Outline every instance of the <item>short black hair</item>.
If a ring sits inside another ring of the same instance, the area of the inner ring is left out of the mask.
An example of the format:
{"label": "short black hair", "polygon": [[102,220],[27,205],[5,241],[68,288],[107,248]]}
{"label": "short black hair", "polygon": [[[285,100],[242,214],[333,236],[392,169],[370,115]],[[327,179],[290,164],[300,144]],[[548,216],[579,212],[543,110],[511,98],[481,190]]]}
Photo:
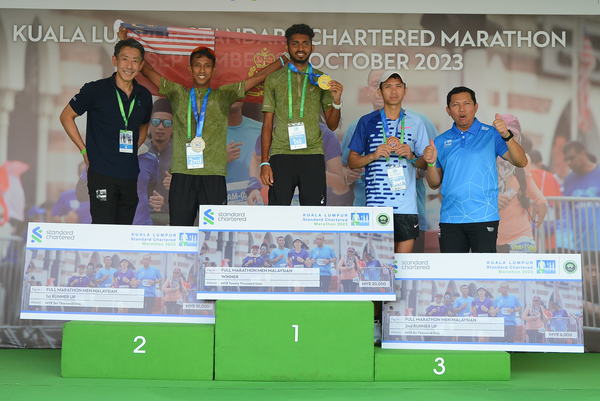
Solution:
{"label": "short black hair", "polygon": [[166,113],[173,114],[172,111],[171,105],[168,99],[160,97],[153,104],[151,115],[158,112],[162,112]]}
{"label": "short black hair", "polygon": [[190,54],[190,59],[189,57],[190,65],[192,65],[194,59],[197,58],[202,57],[206,57],[212,61],[214,67],[216,64],[216,58],[215,54],[213,50],[207,47],[203,46],[194,49]]}
{"label": "short black hair", "polygon": [[129,47],[134,48],[140,51],[141,56],[141,60],[144,60],[145,51],[144,48],[141,43],[136,40],[132,38],[126,38],[128,39],[121,40],[115,44],[114,51],[114,56],[117,57],[123,47]]}
{"label": "short black hair", "polygon": [[289,41],[293,35],[297,34],[308,35],[312,42],[312,40],[314,36],[314,32],[312,28],[309,26],[305,24],[295,24],[286,29],[285,33],[286,41],[290,42]]}
{"label": "short black hair", "polygon": [[582,152],[586,150],[585,146],[580,142],[578,141],[572,141],[564,145],[563,152],[565,152],[565,153],[570,150],[573,150],[578,152]]}
{"label": "short black hair", "polygon": [[577,153],[584,153],[588,159],[592,161],[593,162],[595,162],[596,158],[591,154],[587,152],[587,148],[581,142],[577,141],[572,141],[563,146],[563,154],[567,155],[566,154],[570,151],[573,151]]}
{"label": "short black hair", "polygon": [[458,86],[460,87],[455,87],[447,93],[447,106],[449,107],[451,101],[451,97],[456,94],[463,93],[469,93],[472,99],[474,104],[477,104],[475,93],[472,89],[462,86]]}

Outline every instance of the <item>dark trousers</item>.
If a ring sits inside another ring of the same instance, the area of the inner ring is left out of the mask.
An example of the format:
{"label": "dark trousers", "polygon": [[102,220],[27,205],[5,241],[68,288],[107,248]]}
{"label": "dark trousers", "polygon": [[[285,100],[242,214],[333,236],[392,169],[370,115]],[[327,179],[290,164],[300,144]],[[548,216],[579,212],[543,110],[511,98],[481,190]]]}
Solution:
{"label": "dark trousers", "polygon": [[202,205],[223,205],[227,204],[227,193],[225,177],[216,175],[193,175],[173,173],[169,191],[169,215],[170,225],[175,226],[193,226],[197,215],[199,206]]}
{"label": "dark trousers", "polygon": [[88,169],[88,192],[90,200],[90,212],[93,224],[119,224],[132,225],[138,203],[137,186],[137,178],[133,179],[124,179],[106,176]]}
{"label": "dark trousers", "polygon": [[447,223],[440,223],[440,249],[442,253],[496,253],[497,234],[499,221],[492,221],[490,222],[455,224]]}
{"label": "dark trousers", "polygon": [[299,190],[299,199],[300,205],[307,206],[322,206],[326,205],[326,197],[327,191],[325,173],[325,165],[324,156],[320,154],[304,155],[295,155],[280,154],[271,156],[269,161],[273,172],[273,184],[269,189],[269,205],[290,205],[297,186]]}

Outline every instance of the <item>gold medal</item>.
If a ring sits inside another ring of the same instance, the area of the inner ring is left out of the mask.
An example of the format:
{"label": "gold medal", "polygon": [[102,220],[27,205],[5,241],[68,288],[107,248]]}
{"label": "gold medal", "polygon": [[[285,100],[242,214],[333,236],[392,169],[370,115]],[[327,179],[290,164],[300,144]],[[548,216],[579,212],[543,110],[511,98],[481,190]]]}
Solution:
{"label": "gold medal", "polygon": [[205,142],[202,137],[194,137],[190,143],[190,145],[193,151],[197,153],[201,153],[205,148]]}
{"label": "gold medal", "polygon": [[318,77],[318,85],[321,89],[325,90],[329,90],[330,89],[330,85],[331,77],[328,75],[324,74]]}

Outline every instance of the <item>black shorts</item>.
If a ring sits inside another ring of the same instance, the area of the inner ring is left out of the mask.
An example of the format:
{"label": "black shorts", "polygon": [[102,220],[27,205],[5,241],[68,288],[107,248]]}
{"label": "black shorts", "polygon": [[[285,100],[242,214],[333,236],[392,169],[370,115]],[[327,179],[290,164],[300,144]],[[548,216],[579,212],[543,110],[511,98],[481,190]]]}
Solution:
{"label": "black shorts", "polygon": [[490,222],[466,223],[459,224],[445,223],[440,223],[440,251],[443,253],[497,253],[496,247],[499,221],[492,221]]}
{"label": "black shorts", "polygon": [[199,205],[223,205],[227,204],[227,193],[225,177],[216,175],[193,175],[173,173],[169,191],[169,221],[171,226],[193,226],[198,212]]}
{"label": "black shorts", "polygon": [[394,242],[400,242],[415,239],[419,236],[419,231],[418,214],[393,214],[394,226]]}
{"label": "black shorts", "polygon": [[326,205],[326,196],[327,190],[326,185],[324,156],[321,154],[299,155],[278,154],[271,156],[269,161],[273,172],[273,177],[274,183],[269,189],[269,205],[290,205],[297,186],[299,190],[299,199],[300,205],[307,206],[322,206]]}

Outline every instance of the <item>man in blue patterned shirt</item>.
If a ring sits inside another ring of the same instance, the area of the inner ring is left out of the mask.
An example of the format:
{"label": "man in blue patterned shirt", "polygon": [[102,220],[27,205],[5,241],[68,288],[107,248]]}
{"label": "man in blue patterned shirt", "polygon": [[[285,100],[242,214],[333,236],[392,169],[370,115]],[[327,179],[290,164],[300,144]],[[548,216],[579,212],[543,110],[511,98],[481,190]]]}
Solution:
{"label": "man in blue patterned shirt", "polygon": [[394,210],[394,230],[395,252],[400,253],[411,252],[419,232],[416,190],[416,167],[425,168],[425,163],[421,157],[425,148],[429,144],[425,124],[420,117],[402,108],[402,102],[406,92],[406,85],[398,72],[386,71],[380,78],[379,90],[382,96],[384,104],[383,108],[372,112],[360,118],[349,145],[350,152],[347,163],[350,168],[365,168],[365,190],[367,206],[391,206]]}

